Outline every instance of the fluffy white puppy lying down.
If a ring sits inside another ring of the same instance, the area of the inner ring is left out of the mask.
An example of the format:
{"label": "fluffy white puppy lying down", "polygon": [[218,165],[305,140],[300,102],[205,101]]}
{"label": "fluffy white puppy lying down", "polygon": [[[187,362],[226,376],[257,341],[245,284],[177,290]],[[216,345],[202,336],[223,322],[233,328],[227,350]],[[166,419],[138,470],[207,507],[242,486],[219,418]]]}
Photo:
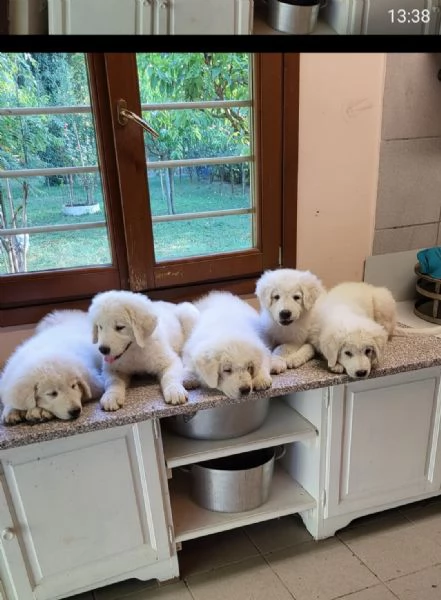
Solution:
{"label": "fluffy white puppy lying down", "polygon": [[265,272],[256,283],[256,294],[260,303],[260,326],[263,338],[271,348],[274,356],[285,362],[288,368],[296,368],[313,358],[315,351],[312,345],[307,342],[311,323],[311,310],[317,300],[325,291],[321,282],[312,272],[293,269],[280,269]]}
{"label": "fluffy white puppy lying down", "polygon": [[345,372],[352,378],[364,378],[369,376],[372,367],[380,362],[388,339],[392,336],[427,335],[439,333],[438,328],[415,329],[399,328],[396,323],[396,303],[391,292],[387,288],[374,286],[363,282],[346,282],[334,287],[316,303],[312,312],[312,324],[310,341],[328,362],[328,367],[332,372],[341,373]]}
{"label": "fluffy white puppy lying down", "polygon": [[230,398],[236,399],[248,395],[254,391],[268,389],[272,383],[270,372],[271,357],[270,352],[260,338],[258,332],[258,313],[246,302],[228,292],[212,292],[194,304],[201,314],[183,350],[183,361],[187,369],[196,375],[203,386],[218,389]]}
{"label": "fluffy white puppy lying down", "polygon": [[2,421],[7,424],[14,424],[25,420],[31,422],[41,422],[57,417],[64,420],[77,418],[81,413],[83,401],[100,397],[103,391],[103,384],[99,373],[101,358],[91,341],[91,328],[87,313],[80,311],[71,311],[67,310],[50,313],[38,324],[34,335],[19,346],[7,361],[0,382],[0,395],[3,405]]}
{"label": "fluffy white puppy lying down", "polygon": [[176,304],[160,301],[152,301],[144,295],[126,291],[116,291],[112,290],[95,295],[89,308],[89,312],[93,325],[93,339],[103,357],[103,374],[105,382],[105,392],[101,399],[101,406],[108,411],[115,411],[124,405],[126,391],[132,374],[147,373],[158,377],[166,404],[183,404],[187,399],[188,395],[183,385],[184,371],[180,355],[185,339],[198,315],[197,310],[189,303]]}

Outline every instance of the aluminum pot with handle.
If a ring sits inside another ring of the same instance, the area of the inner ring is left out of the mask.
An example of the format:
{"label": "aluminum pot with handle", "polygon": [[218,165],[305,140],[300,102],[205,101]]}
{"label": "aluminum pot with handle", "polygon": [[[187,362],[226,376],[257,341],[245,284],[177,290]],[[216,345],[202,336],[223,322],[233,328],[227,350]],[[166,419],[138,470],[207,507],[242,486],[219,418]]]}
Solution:
{"label": "aluminum pot with handle", "polygon": [[254,509],[266,502],[270,493],[275,460],[280,459],[285,453],[284,446],[277,448],[265,448],[245,453],[215,459],[192,465],[189,469],[183,469],[189,472],[191,479],[191,496],[195,503],[204,508],[212,511],[233,513],[246,511]]}
{"label": "aluminum pot with handle", "polygon": [[164,420],[168,429],[182,436],[195,439],[214,440],[230,439],[244,435],[258,429],[268,416],[270,398],[261,398],[256,400],[245,401],[235,404],[227,404],[197,411],[189,414],[175,415]]}

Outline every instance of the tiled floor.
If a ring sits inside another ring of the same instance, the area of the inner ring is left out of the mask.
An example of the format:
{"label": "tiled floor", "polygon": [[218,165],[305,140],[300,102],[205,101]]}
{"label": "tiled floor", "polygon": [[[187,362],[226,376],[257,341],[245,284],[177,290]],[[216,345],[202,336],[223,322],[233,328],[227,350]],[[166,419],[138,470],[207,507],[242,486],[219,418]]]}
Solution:
{"label": "tiled floor", "polygon": [[436,499],[403,507],[354,521],[334,537],[318,542],[313,541],[298,517],[292,516],[184,543],[179,556],[182,581],[159,585],[155,582],[128,581],[77,596],[71,600],[331,600],[441,600],[441,500]]}

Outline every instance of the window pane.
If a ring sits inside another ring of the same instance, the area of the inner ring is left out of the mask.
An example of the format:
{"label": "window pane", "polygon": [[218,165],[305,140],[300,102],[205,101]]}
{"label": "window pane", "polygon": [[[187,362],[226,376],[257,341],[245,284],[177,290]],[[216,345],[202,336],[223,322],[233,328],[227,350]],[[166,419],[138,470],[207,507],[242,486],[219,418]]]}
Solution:
{"label": "window pane", "polygon": [[251,214],[229,216],[155,223],[153,225],[155,240],[155,252],[158,260],[163,260],[202,255],[211,255],[224,252],[230,252],[250,248],[252,244],[251,233]]}
{"label": "window pane", "polygon": [[[252,100],[251,55],[236,53],[153,53],[137,55],[137,61],[143,117],[159,134],[158,139],[146,134],[145,139],[156,260],[221,253],[248,249],[254,247],[255,211],[256,200],[254,196],[253,173],[254,150],[252,144]],[[196,217],[199,213],[246,210],[247,214]],[[177,220],[176,216],[195,214],[194,219]],[[186,107],[190,103],[198,103],[197,107]],[[206,160],[221,159],[218,164]],[[203,104],[217,101],[217,106]]]}
{"label": "window pane", "polygon": [[[85,55],[60,53],[12,54],[0,53],[0,182],[0,274],[86,266],[111,262],[110,250],[100,172],[98,164],[94,124],[91,109]],[[30,227],[69,225],[69,231],[34,233]],[[74,230],[76,224],[103,221],[101,229]],[[10,235],[11,229],[25,229],[18,236]],[[26,240],[26,244],[19,244],[20,236]]]}

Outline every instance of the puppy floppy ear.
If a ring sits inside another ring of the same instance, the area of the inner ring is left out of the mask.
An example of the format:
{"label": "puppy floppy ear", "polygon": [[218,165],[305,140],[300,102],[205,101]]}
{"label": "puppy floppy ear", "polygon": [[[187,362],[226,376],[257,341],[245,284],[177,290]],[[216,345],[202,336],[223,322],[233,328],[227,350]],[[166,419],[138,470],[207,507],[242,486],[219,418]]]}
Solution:
{"label": "puppy floppy ear", "polygon": [[21,410],[29,410],[36,407],[38,395],[38,383],[35,383],[35,379],[33,379],[31,373],[26,381],[20,381],[14,386],[11,394],[13,401],[10,405],[14,408]]}
{"label": "puppy floppy ear", "polygon": [[303,305],[306,310],[311,310],[315,303],[318,299],[325,291],[323,286],[320,280],[314,276],[314,277],[305,282],[301,284],[301,288],[303,296]]}
{"label": "puppy floppy ear", "polygon": [[92,395],[90,387],[84,377],[79,377],[77,381],[77,382],[79,386],[82,391],[82,400],[88,400],[92,399]]}
{"label": "puppy floppy ear", "polygon": [[145,346],[145,341],[154,331],[158,322],[157,316],[152,312],[142,311],[132,308],[128,311],[130,323],[137,345],[144,349]]}
{"label": "puppy floppy ear", "polygon": [[201,354],[195,361],[195,366],[200,376],[209,388],[216,388],[218,384],[219,378],[219,362],[217,358],[211,353],[206,351]]}
{"label": "puppy floppy ear", "polygon": [[271,302],[271,298],[272,288],[268,280],[268,272],[265,272],[256,283],[255,293],[259,301],[261,306],[266,308],[270,306]]}
{"label": "puppy floppy ear", "polygon": [[320,343],[320,351],[328,363],[328,367],[331,368],[335,367],[337,363],[342,342],[339,337],[334,334],[329,334],[326,336],[324,336]]}
{"label": "puppy floppy ear", "polygon": [[375,365],[379,363],[382,359],[384,351],[386,346],[388,335],[385,329],[383,332],[379,332],[373,336],[372,343],[375,355],[373,361],[372,359],[372,364]]}

